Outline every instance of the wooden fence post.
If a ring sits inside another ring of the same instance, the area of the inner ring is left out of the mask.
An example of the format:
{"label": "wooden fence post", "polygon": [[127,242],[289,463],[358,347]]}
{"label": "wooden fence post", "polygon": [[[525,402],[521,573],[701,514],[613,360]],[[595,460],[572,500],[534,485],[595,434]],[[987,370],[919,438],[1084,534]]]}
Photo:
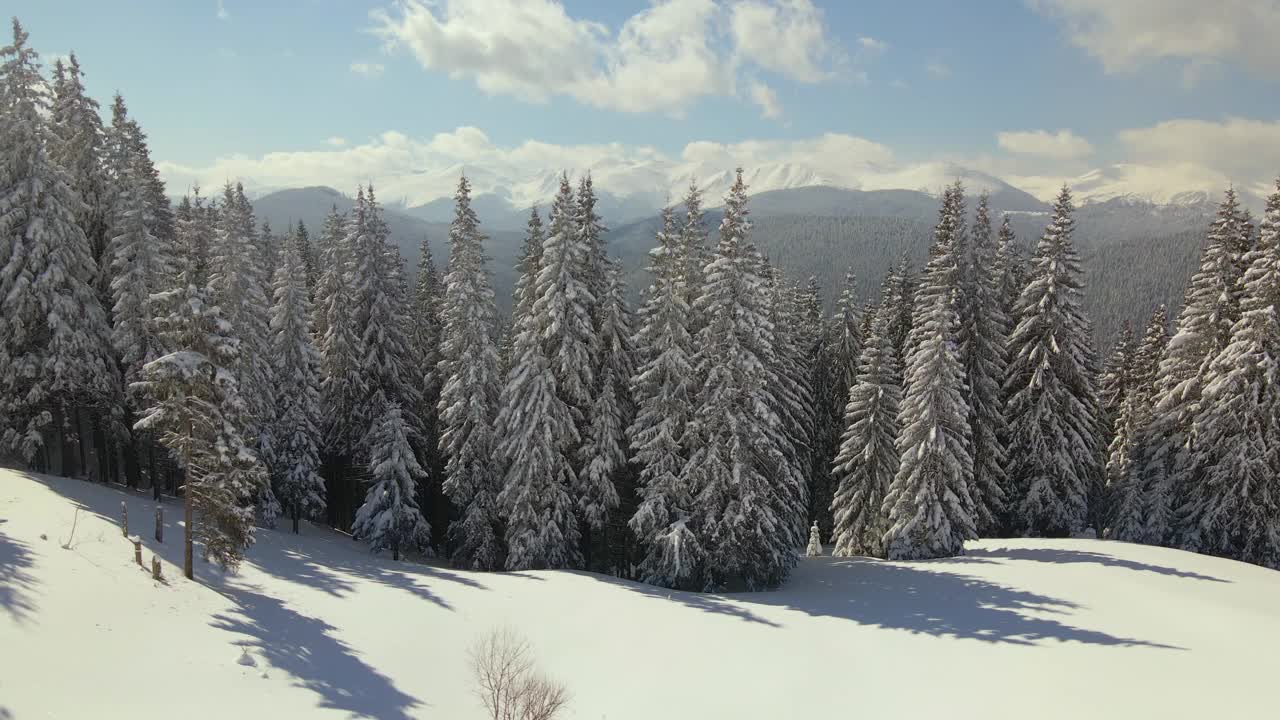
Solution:
{"label": "wooden fence post", "polygon": [[135,537],[130,539],[134,543],[135,557],[135,561],[140,567],[144,567],[142,556],[142,542],[140,537]]}
{"label": "wooden fence post", "polygon": [[163,542],[163,506],[157,505],[155,512],[155,538],[157,542]]}
{"label": "wooden fence post", "polygon": [[122,535],[127,538],[128,536],[128,513],[126,501],[121,501],[122,521]]}
{"label": "wooden fence post", "polygon": [[152,575],[154,580],[163,580],[161,569],[161,564],[157,555],[153,555],[151,563],[151,567]]}

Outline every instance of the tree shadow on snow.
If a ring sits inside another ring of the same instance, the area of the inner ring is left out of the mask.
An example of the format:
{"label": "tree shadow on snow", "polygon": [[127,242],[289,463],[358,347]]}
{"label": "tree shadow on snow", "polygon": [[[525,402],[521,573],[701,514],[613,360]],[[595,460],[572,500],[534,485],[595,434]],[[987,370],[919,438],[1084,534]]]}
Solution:
{"label": "tree shadow on snow", "polygon": [[338,597],[350,594],[356,587],[354,580],[379,584],[403,590],[451,611],[452,606],[423,583],[451,582],[475,589],[488,589],[484,585],[463,573],[442,569],[434,566],[404,561],[396,562],[387,557],[373,555],[363,550],[363,545],[344,547],[339,540],[327,544],[323,557],[317,558],[285,531],[280,531],[276,539],[278,552],[264,552],[249,555],[249,562],[267,574],[292,582],[308,586]]}
{"label": "tree shadow on snow", "polygon": [[[1115,636],[1108,633],[1071,626],[1064,619],[1080,606],[1066,600],[1004,586],[972,576],[867,558],[827,558],[811,560],[825,565],[808,572],[777,591],[733,596],[746,603],[783,607],[811,615],[846,619],[860,624],[913,633],[997,643],[1032,646],[1044,640],[1072,641],[1095,645],[1184,649],[1159,643]],[[963,557],[939,562],[948,565],[958,565],[975,560]]]}
{"label": "tree shadow on snow", "polygon": [[280,600],[240,588],[225,588],[218,590],[236,605],[230,612],[216,615],[210,624],[216,628],[248,636],[250,640],[242,644],[256,649],[272,667],[290,675],[294,685],[314,692],[321,697],[320,707],[345,711],[353,716],[395,720],[410,718],[406,711],[424,704],[420,700],[399,690],[391,680],[360,659],[350,647],[333,635],[334,627],[320,619],[303,615],[287,607]]}
{"label": "tree shadow on snow", "polygon": [[1089,563],[1138,571],[1152,572],[1175,577],[1226,583],[1230,581],[1198,573],[1123,559],[1105,553],[1048,548],[993,548],[991,549],[966,549],[966,557],[1002,558],[1062,564]]}
{"label": "tree shadow on snow", "polygon": [[11,615],[16,622],[24,622],[36,610],[32,596],[37,582],[30,571],[34,564],[34,557],[27,543],[10,537],[2,531],[4,520],[0,520],[0,606]]}
{"label": "tree shadow on snow", "polygon": [[671,589],[594,573],[579,573],[594,580],[611,584],[659,600],[677,603],[700,611],[732,617],[748,622],[780,628],[780,624],[757,614],[726,596],[714,594],[705,594]]}

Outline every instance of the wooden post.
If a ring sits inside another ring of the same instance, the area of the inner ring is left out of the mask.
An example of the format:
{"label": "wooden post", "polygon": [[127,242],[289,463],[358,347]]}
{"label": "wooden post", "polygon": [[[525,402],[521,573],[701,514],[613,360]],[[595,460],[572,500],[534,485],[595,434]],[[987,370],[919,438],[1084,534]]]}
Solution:
{"label": "wooden post", "polygon": [[146,567],[143,565],[142,552],[142,542],[140,537],[135,537],[130,539],[134,545],[136,563],[141,567]]}
{"label": "wooden post", "polygon": [[159,581],[163,580],[160,561],[157,555],[153,555],[151,562],[151,568],[153,579]]}
{"label": "wooden post", "polygon": [[122,536],[128,538],[128,516],[127,505],[125,501],[121,501],[122,519]]}
{"label": "wooden post", "polygon": [[155,512],[155,538],[157,542],[163,542],[163,506],[157,505]]}

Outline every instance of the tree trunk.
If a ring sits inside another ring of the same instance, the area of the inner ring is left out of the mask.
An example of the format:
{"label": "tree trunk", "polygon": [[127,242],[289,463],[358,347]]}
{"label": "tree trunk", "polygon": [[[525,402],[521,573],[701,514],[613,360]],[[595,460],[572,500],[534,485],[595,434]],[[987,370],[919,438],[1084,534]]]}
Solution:
{"label": "tree trunk", "polygon": [[147,440],[148,454],[148,472],[150,485],[153,490],[153,499],[159,502],[160,498],[159,483],[155,449],[156,443],[150,439]]}
{"label": "tree trunk", "polygon": [[188,420],[187,431],[187,442],[183,449],[183,466],[185,473],[183,488],[184,516],[184,574],[188,580],[194,579],[193,560],[193,493],[190,487],[192,481],[191,462],[191,444],[193,440],[194,430],[192,421]]}
{"label": "tree trunk", "polygon": [[292,508],[292,530],[295,535],[299,534],[300,515],[300,511],[298,503],[294,501]]}

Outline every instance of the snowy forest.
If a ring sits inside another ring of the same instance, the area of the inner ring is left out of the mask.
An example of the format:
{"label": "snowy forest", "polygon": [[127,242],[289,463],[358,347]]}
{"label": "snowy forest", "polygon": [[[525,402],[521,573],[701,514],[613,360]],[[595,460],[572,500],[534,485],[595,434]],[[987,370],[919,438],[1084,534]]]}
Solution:
{"label": "snowy forest", "polygon": [[[942,191],[928,262],[894,267],[872,299],[855,293],[856,265],[831,313],[815,281],[785,277],[753,243],[749,195],[741,173],[725,199],[703,197],[697,185],[665,212],[649,255],[648,284],[634,308],[619,263],[610,256],[590,174],[563,176],[551,206],[531,209],[509,318],[498,315],[483,231],[466,177],[459,177],[446,249],[423,245],[418,267],[406,268],[388,233],[373,185],[357,188],[354,207],[315,228],[260,225],[242,185],[231,182],[208,197],[194,186],[174,204],[149,154],[146,135],[118,93],[105,120],[74,54],[45,69],[16,18],[0,64],[0,464],[181,495],[187,508],[187,577],[194,543],[205,557],[234,568],[252,544],[255,527],[322,521],[393,557],[433,555],[470,570],[583,569],[688,591],[755,590],[780,586],[807,545],[831,544],[835,555],[910,560],[962,555],[965,541],[986,537],[1095,537],[1178,548],[1280,568],[1280,179],[1256,222],[1227,187],[1180,308],[1159,308],[1145,328],[1124,328],[1114,346],[1100,353],[1084,309],[1070,188],[1063,187],[1030,257],[1023,256],[1007,217],[993,217],[985,196],[968,197],[959,181]],[[724,220],[707,228],[703,208],[723,200]]]}

